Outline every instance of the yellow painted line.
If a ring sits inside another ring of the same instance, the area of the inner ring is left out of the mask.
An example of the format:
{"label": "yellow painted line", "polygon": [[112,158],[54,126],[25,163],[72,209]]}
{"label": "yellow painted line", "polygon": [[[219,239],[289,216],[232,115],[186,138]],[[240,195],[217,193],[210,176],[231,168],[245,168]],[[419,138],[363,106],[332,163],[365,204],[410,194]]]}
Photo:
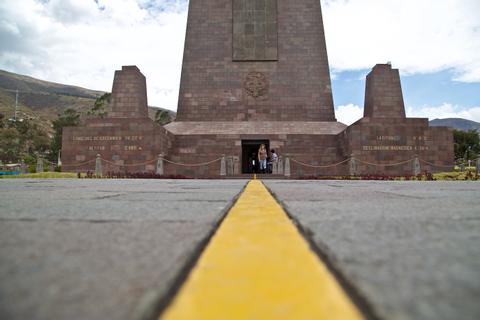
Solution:
{"label": "yellow painted line", "polygon": [[217,320],[254,319],[263,320],[291,319],[295,320],[308,319],[349,320],[364,319],[324,264],[320,260],[277,202],[259,180],[252,180],[248,185],[215,234],[170,306],[160,318],[164,320],[184,319],[193,320]]}

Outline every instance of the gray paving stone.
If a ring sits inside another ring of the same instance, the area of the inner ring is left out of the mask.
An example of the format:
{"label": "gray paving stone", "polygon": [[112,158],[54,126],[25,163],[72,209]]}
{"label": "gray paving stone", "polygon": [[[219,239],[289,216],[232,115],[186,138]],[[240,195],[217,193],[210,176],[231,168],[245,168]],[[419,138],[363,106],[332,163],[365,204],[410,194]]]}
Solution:
{"label": "gray paving stone", "polygon": [[330,257],[364,297],[372,303],[376,311],[382,318],[395,320],[416,319],[448,320],[453,319],[473,320],[480,319],[480,251],[480,182],[393,182],[333,181],[266,181],[265,183],[284,204],[287,209],[312,236],[317,245]]}
{"label": "gray paving stone", "polygon": [[245,181],[123,180],[0,180],[0,319],[49,319],[131,319],[142,297],[152,292],[160,296],[165,294],[182,267],[191,256],[199,242],[207,236],[221,217],[222,212],[245,185]]}

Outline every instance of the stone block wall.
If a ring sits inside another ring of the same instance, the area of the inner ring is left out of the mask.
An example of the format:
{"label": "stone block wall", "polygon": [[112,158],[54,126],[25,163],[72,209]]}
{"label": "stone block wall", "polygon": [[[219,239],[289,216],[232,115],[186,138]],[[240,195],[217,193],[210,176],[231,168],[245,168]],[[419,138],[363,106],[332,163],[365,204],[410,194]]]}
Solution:
{"label": "stone block wall", "polygon": [[117,70],[114,77],[111,100],[108,112],[108,116],[114,118],[137,118],[148,117],[148,109],[147,98],[146,81],[145,77],[136,66],[123,66],[121,70]]}
{"label": "stone block wall", "polygon": [[[448,171],[453,169],[454,159],[452,130],[446,127],[428,127],[428,119],[406,118],[402,119],[398,118],[382,119],[364,118],[348,128],[341,138],[340,148],[345,156],[353,155],[357,160],[358,175],[374,174],[393,175],[410,175],[414,173],[413,162],[406,162],[417,157],[421,160],[421,170],[431,172]],[[365,163],[378,164],[370,165]]]}
{"label": "stone block wall", "polygon": [[156,172],[156,161],[160,153],[166,154],[171,146],[172,135],[162,127],[148,119],[135,119],[107,118],[91,120],[85,127],[70,127],[64,128],[62,146],[62,167],[63,171],[81,172],[94,171],[96,154],[100,154],[103,160],[102,165],[103,173],[112,172]]}
{"label": "stone block wall", "polygon": [[398,69],[392,69],[391,65],[387,64],[377,64],[367,76],[366,81],[364,116],[374,118],[405,118],[405,110],[399,72]]}
{"label": "stone block wall", "polygon": [[277,0],[278,59],[274,61],[233,61],[232,25],[233,1],[217,0],[190,2],[177,117],[178,121],[335,121],[328,62],[320,4],[318,0],[292,1],[288,0]]}
{"label": "stone block wall", "polygon": [[[195,164],[212,161],[223,156],[238,158],[241,167],[242,155],[242,140],[270,140],[270,149],[275,149],[278,155],[284,159],[288,158],[297,160],[307,165],[291,162],[291,169],[292,177],[327,175],[347,175],[346,165],[327,168],[312,168],[311,166],[327,165],[337,163],[343,160],[342,154],[338,152],[338,142],[335,135],[316,135],[310,134],[278,135],[272,134],[266,135],[244,134],[236,135],[176,135],[168,156],[169,161],[185,164]],[[220,162],[216,162],[210,165],[195,167],[182,166],[166,163],[166,174],[176,174],[194,178],[209,177],[218,177],[220,170]]]}

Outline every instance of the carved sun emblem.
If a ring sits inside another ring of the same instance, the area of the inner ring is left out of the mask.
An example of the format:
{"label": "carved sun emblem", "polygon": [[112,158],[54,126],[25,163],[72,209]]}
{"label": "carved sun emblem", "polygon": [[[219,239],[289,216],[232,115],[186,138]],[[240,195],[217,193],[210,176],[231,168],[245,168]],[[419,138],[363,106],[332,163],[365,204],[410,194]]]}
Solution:
{"label": "carved sun emblem", "polygon": [[266,94],[268,90],[268,84],[266,76],[263,73],[259,72],[250,72],[247,76],[244,85],[247,94],[255,98],[257,98]]}

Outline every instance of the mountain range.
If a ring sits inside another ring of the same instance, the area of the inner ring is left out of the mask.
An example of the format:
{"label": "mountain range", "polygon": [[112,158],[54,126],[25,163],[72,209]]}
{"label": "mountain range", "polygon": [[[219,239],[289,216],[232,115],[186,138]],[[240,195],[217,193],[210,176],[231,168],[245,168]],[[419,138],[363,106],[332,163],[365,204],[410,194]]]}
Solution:
{"label": "mountain range", "polygon": [[464,131],[473,130],[478,130],[480,133],[480,123],[470,120],[459,118],[447,118],[445,119],[435,119],[430,121],[430,125],[433,126],[446,126],[451,127],[455,129]]}
{"label": "mountain range", "polygon": [[[5,118],[12,118],[14,115],[16,95],[18,89],[18,98],[17,117],[22,118],[26,118],[36,122],[46,130],[51,133],[51,121],[57,118],[65,109],[70,108],[84,114],[94,105],[96,99],[106,92],[92,90],[75,86],[67,85],[41,80],[27,76],[0,70],[0,114],[3,114]],[[149,115],[153,120],[158,109],[167,110],[174,117],[175,113],[166,109],[155,107],[149,107]]]}
{"label": "mountain range", "polygon": [[[104,92],[93,90],[36,79],[31,77],[0,70],[0,113],[7,118],[11,118],[14,114],[16,94],[18,89],[18,111],[17,116],[30,119],[36,121],[49,132],[51,131],[51,121],[57,118],[58,114],[62,113],[65,109],[70,108],[74,109],[84,114],[93,106],[96,99],[105,93]],[[474,121],[458,118],[451,118],[447,119],[437,119],[430,121],[430,126],[448,126],[460,130],[467,131],[473,129],[480,130],[480,123]],[[155,107],[149,107],[149,115],[153,120],[158,109],[167,110],[174,119],[176,113],[166,109]]]}

